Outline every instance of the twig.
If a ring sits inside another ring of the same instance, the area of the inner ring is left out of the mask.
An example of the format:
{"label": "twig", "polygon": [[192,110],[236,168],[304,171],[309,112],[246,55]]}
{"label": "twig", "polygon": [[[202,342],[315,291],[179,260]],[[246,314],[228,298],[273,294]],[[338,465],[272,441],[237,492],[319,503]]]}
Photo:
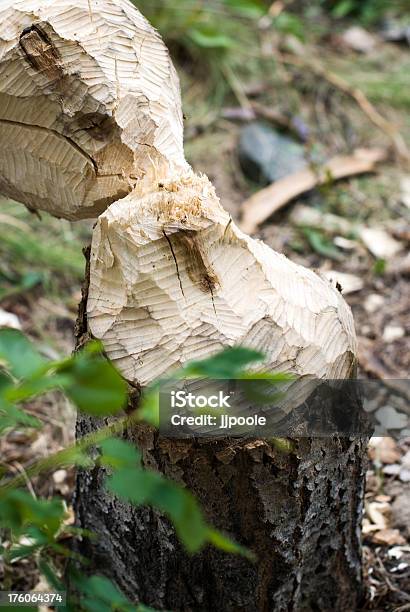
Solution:
{"label": "twig", "polygon": [[240,81],[230,66],[226,63],[222,63],[221,70],[225,77],[240,105],[243,109],[247,109],[251,108],[251,104]]}
{"label": "twig", "polygon": [[50,456],[36,462],[27,468],[24,473],[5,481],[0,481],[0,497],[9,491],[26,483],[28,478],[33,478],[47,471],[65,467],[74,464],[72,455],[74,451],[85,451],[107,439],[108,437],[119,433],[134,423],[140,421],[139,411],[135,411],[130,415],[119,420],[95,432],[90,433],[82,438],[76,443]]}
{"label": "twig", "polygon": [[349,156],[338,156],[333,158],[321,168],[302,170],[277,181],[271,185],[259,191],[244,202],[241,207],[243,214],[240,226],[242,230],[248,233],[254,232],[258,226],[293,199],[319,185],[326,184],[327,182],[351,176],[374,171],[376,164],[386,158],[385,151],[380,149],[359,149]]}
{"label": "twig", "polygon": [[25,481],[28,489],[34,499],[37,499],[36,492],[35,494],[34,488],[30,479],[24,467],[18,461],[14,461],[14,466],[12,466],[12,468],[14,467],[14,470],[21,474]]}
{"label": "twig", "polygon": [[406,161],[410,161],[410,153],[404,140],[399,132],[398,127],[383,117],[360,89],[351,86],[341,77],[327,70],[316,61],[311,58],[307,61],[299,57],[288,54],[281,54],[278,58],[281,62],[309,70],[325,80],[354,100],[369,119],[373,123],[390,138],[399,156]]}

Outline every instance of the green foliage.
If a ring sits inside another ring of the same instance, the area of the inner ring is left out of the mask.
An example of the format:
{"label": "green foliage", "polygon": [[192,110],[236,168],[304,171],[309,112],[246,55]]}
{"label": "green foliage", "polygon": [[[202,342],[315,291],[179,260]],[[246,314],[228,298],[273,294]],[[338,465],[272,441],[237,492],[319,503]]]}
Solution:
{"label": "green foliage", "polygon": [[273,27],[279,32],[285,34],[290,34],[301,40],[304,40],[304,25],[302,20],[297,16],[287,11],[283,11],[274,19],[273,23]]}
{"label": "green foliage", "polygon": [[347,19],[359,21],[366,25],[371,25],[380,22],[387,16],[389,17],[393,16],[400,18],[410,14],[410,6],[407,0],[312,0],[311,6],[323,9],[332,17],[337,20]]}
{"label": "green foliage", "polygon": [[2,329],[0,332],[0,359],[11,375],[18,379],[27,377],[44,367],[45,361],[35,349],[19,331],[11,329]]}
{"label": "green foliage", "polygon": [[134,446],[118,438],[109,438],[102,441],[100,445],[101,452],[102,450],[100,461],[101,465],[115,469],[122,469],[135,466],[141,464],[141,454]]}
{"label": "green foliage", "polygon": [[[159,473],[143,468],[140,451],[132,444],[121,439],[120,434],[135,421],[144,419],[144,412],[139,410],[81,439],[77,444],[39,462],[28,468],[26,476],[0,480],[0,527],[10,544],[0,550],[7,564],[26,558],[35,559],[41,572],[53,589],[61,591],[66,589],[63,580],[54,564],[56,558],[75,558],[79,561],[84,561],[65,545],[66,536],[94,537],[89,533],[66,525],[67,514],[64,502],[58,498],[48,499],[37,499],[21,488],[26,479],[62,466],[79,465],[87,469],[96,466],[101,466],[107,471],[106,486],[108,491],[134,506],[150,505],[168,516],[175,528],[176,533],[188,552],[195,553],[208,543],[228,553],[239,554],[253,560],[251,552],[208,525],[196,499],[188,490],[167,479]],[[59,389],[72,399],[79,409],[96,416],[116,414],[124,407],[127,395],[126,384],[110,363],[104,358],[99,343],[91,343],[74,356],[60,361],[48,361],[19,331],[0,329],[0,434],[11,430],[40,426],[40,422],[25,411],[24,402],[52,389]],[[72,569],[69,579],[79,593],[68,603],[67,612],[77,611],[88,612],[111,610],[149,612],[149,608],[129,602],[112,582],[101,576],[86,577]],[[260,353],[244,348],[234,347],[203,361],[187,365],[176,376],[229,377],[254,376],[245,372],[246,366],[264,359]],[[152,417],[152,405],[159,389],[157,383],[147,390],[144,396],[146,416]]]}
{"label": "green foliage", "polygon": [[196,80],[200,80],[209,87],[209,95],[220,102],[228,91],[236,93],[237,73],[241,74],[246,69],[253,52],[259,45],[258,22],[267,12],[268,3],[263,0],[180,0],[173,2],[166,0],[133,0],[137,7],[162,35],[171,52],[173,59],[188,68],[188,72],[194,75]]}
{"label": "green foliage", "polygon": [[0,400],[0,431],[9,428],[14,428],[20,425],[37,426],[37,422],[23,412],[16,406],[16,402],[22,402],[51,390],[58,389],[64,391],[80,410],[92,415],[101,416],[116,414],[126,405],[127,395],[127,387],[125,382],[110,363],[102,356],[100,343],[90,343],[84,350],[69,358],[61,361],[49,361],[43,358],[23,334],[16,330],[0,329],[0,369]]}
{"label": "green foliage", "polygon": [[382,276],[384,275],[386,271],[387,263],[385,259],[377,259],[374,264],[373,268],[373,272],[375,276]]}
{"label": "green foliage", "polygon": [[64,391],[80,410],[96,416],[115,414],[125,407],[127,395],[127,387],[125,382],[119,375],[111,363],[100,355],[100,345],[93,343],[85,348],[82,352],[56,367],[56,371],[68,377],[63,386]]}
{"label": "green foliage", "polygon": [[[39,285],[43,285],[49,293],[64,289],[64,294],[70,296],[72,287],[77,286],[84,274],[84,260],[81,250],[88,233],[81,225],[75,227],[67,221],[48,217],[46,222],[36,217],[22,206],[10,201],[2,200],[0,204],[0,300],[15,294],[28,294]],[[80,234],[84,234],[83,240],[78,238]]]}
{"label": "green foliage", "polygon": [[0,527],[9,531],[12,544],[4,554],[5,562],[12,562],[32,556],[36,553],[51,550],[60,553],[64,550],[57,540],[64,531],[64,520],[66,516],[66,510],[63,502],[58,499],[46,500],[33,498],[31,494],[19,489],[13,489],[6,494],[0,494]]}
{"label": "green foliage", "polygon": [[[173,379],[193,378],[230,379],[238,379],[246,377],[245,369],[251,365],[264,360],[264,355],[256,351],[242,347],[231,347],[209,358],[199,361],[192,361],[178,371],[173,374]],[[139,411],[141,419],[156,427],[159,427],[159,389],[160,383],[165,381],[160,381],[144,391],[141,401],[141,406]]]}
{"label": "green foliage", "polygon": [[225,379],[236,378],[245,368],[254,363],[264,361],[264,355],[256,351],[242,347],[232,347],[221,352],[207,359],[200,361],[192,361],[185,367],[177,377],[203,377],[201,376],[217,379]]}
{"label": "green foliage", "polygon": [[331,13],[334,18],[343,18],[353,16],[359,17],[363,21],[368,23],[376,21],[382,17],[389,7],[390,3],[386,0],[334,0],[328,4],[331,6]]}
{"label": "green foliage", "polygon": [[81,576],[76,576],[74,580],[75,585],[81,594],[81,599],[78,603],[82,610],[89,612],[111,612],[114,610],[118,612],[156,612],[153,610],[143,605],[136,605],[131,603],[119,590],[111,581],[104,577],[100,576],[85,577]]}
{"label": "green foliage", "polygon": [[[228,539],[224,535],[207,525],[197,501],[191,493],[173,482],[168,480],[158,473],[153,471],[145,470],[140,467],[131,465],[126,465],[116,470],[113,475],[109,476],[106,483],[107,489],[120,498],[136,506],[149,505],[168,515],[172,522],[179,538],[188,552],[194,553],[201,549],[206,543],[211,543],[226,551],[246,556],[252,560],[252,553]],[[127,445],[123,441],[121,452],[121,458],[131,459],[131,453],[124,453]],[[104,453],[102,458],[104,462]]]}
{"label": "green foliage", "polygon": [[344,258],[338,248],[333,243],[322,231],[308,227],[303,227],[301,230],[313,251],[324,257],[334,260],[339,261]]}
{"label": "green foliage", "polygon": [[164,0],[135,0],[135,4],[147,18],[161,33],[169,44],[176,43],[189,54],[195,55],[199,52],[209,53],[210,50],[234,49],[239,50],[241,38],[249,34],[249,29],[255,26],[255,22],[266,13],[267,7],[262,0],[213,0],[209,1],[179,0],[177,4]]}

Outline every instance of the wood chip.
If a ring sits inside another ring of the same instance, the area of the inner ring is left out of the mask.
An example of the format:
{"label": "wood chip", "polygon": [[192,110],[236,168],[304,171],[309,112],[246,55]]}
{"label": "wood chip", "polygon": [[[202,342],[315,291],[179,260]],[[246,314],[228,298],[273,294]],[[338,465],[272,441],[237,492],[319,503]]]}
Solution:
{"label": "wood chip", "polygon": [[380,310],[384,305],[385,301],[384,297],[378,294],[369,294],[366,298],[363,304],[364,308],[368,314],[372,314]]}
{"label": "wood chip", "polygon": [[388,520],[391,510],[390,504],[385,502],[370,502],[366,508],[366,512],[368,517],[374,525],[383,530],[387,528]]}
{"label": "wood chip", "polygon": [[328,270],[320,272],[324,276],[335,286],[337,285],[341,287],[341,293],[344,295],[360,291],[364,286],[364,281],[357,276],[351,274],[343,273],[338,271],[332,270]]}
{"label": "wood chip", "polygon": [[340,216],[329,213],[325,213],[315,208],[302,204],[296,204],[290,215],[289,219],[292,224],[298,227],[309,227],[322,229],[330,234],[338,234],[347,235],[351,234],[354,228],[353,224],[348,220]]}
{"label": "wood chip", "polygon": [[369,453],[370,458],[374,461],[379,461],[384,464],[393,464],[399,462],[401,458],[401,454],[399,450],[396,442],[393,438],[389,437],[381,437],[378,444],[370,448]]}
{"label": "wood chip", "polygon": [[401,183],[401,200],[402,202],[406,207],[410,209],[410,176],[406,176],[402,178]]}
{"label": "wood chip", "polygon": [[16,329],[20,330],[21,329],[21,325],[18,317],[14,314],[1,309],[0,310],[0,328],[4,327]]}
{"label": "wood chip", "polygon": [[383,335],[383,340],[387,343],[391,343],[404,337],[405,335],[405,331],[403,327],[396,325],[388,325],[384,328]]}
{"label": "wood chip", "polygon": [[360,237],[364,244],[371,254],[380,259],[389,259],[398,254],[403,248],[402,243],[396,240],[382,228],[370,228],[364,227],[360,229]]}
{"label": "wood chip", "polygon": [[386,152],[382,149],[357,149],[351,156],[338,156],[333,158],[319,170],[315,172],[309,169],[297,172],[276,182],[255,194],[243,203],[241,209],[243,214],[242,218],[241,229],[248,233],[254,232],[258,226],[296,197],[332,180],[337,180],[351,176],[375,171],[376,164],[386,159]]}
{"label": "wood chip", "polygon": [[402,545],[406,544],[406,540],[400,533],[399,529],[383,529],[373,534],[372,539],[374,543],[383,545],[388,546]]}
{"label": "wood chip", "polygon": [[367,54],[374,50],[377,45],[377,38],[371,34],[363,28],[359,26],[352,26],[343,33],[341,37],[344,44],[351,49],[360,53]]}

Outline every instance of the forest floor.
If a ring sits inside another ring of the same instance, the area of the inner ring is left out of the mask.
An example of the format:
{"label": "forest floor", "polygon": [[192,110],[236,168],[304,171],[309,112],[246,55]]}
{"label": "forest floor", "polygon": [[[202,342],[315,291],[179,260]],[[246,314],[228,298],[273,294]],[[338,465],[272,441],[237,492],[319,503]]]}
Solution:
{"label": "forest floor", "polygon": [[[254,234],[296,262],[335,277],[342,273],[340,284],[346,288],[346,298],[353,310],[359,341],[359,371],[361,376],[408,382],[410,361],[409,310],[410,170],[390,136],[376,126],[352,96],[337,85],[331,75],[344,79],[350,88],[359,87],[390,125],[398,125],[398,133],[410,144],[410,47],[385,42],[375,34],[371,50],[357,52],[345,41],[342,32],[308,43],[288,37],[285,43],[272,41],[270,49],[275,59],[275,72],[260,72],[236,91],[227,104],[215,109],[198,82],[186,73],[181,74],[186,117],[186,148],[192,167],[207,174],[234,220],[240,223],[242,202],[262,188],[245,177],[238,160],[238,142],[250,120],[267,118],[272,108],[310,130],[303,144],[306,154],[326,160],[361,147],[386,149],[386,159],[374,173],[328,183],[290,202],[262,224]],[[79,302],[84,263],[81,249],[89,243],[91,223],[72,224],[43,215],[40,219],[12,202],[0,203],[0,310],[16,314],[23,330],[52,358],[69,354],[74,345],[73,327]],[[363,535],[367,597],[362,609],[410,611],[410,431],[407,436],[373,438],[370,447]],[[0,459],[24,475],[24,465],[67,444],[73,438],[75,415],[66,400],[56,393],[34,406],[45,420],[43,430],[29,434],[12,433],[0,442]],[[75,477],[70,470],[59,470],[52,478],[28,484],[44,494],[62,494],[69,505]],[[15,571],[14,588],[27,584],[27,570],[22,563]],[[398,395],[409,415],[410,385],[402,384]],[[303,206],[315,211],[318,220],[306,222]],[[375,409],[383,408],[390,397],[383,395],[375,399]],[[364,240],[361,226],[381,231]],[[276,118],[269,126],[277,130]],[[35,574],[28,581],[35,586]],[[320,71],[311,67],[320,63]]]}

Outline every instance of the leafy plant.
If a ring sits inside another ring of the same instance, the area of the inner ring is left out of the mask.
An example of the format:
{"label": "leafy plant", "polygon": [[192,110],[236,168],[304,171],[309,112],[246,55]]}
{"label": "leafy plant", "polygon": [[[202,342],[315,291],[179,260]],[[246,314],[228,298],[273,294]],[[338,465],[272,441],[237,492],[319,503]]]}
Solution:
{"label": "leafy plant", "polygon": [[176,43],[190,54],[195,54],[198,50],[207,52],[212,49],[220,51],[224,49],[239,49],[240,41],[239,37],[248,35],[248,30],[267,12],[267,5],[261,0],[181,0],[176,4],[166,0],[140,1],[134,0],[137,6],[148,20],[156,27],[170,44]]}
{"label": "leafy plant", "polygon": [[388,0],[320,0],[320,2],[330,13],[335,19],[352,18],[357,18],[366,24],[374,23],[382,20],[386,14],[401,16],[405,15],[409,15],[409,6],[407,0],[395,0],[392,2]]}
{"label": "leafy plant", "polygon": [[[13,430],[40,427],[41,422],[27,413],[24,402],[56,388],[63,391],[75,404],[79,410],[95,416],[118,415],[112,424],[84,437],[75,444],[28,467],[24,475],[3,478],[0,482],[0,529],[7,534],[7,543],[0,550],[7,564],[28,558],[35,558],[38,568],[52,588],[62,591],[66,589],[63,579],[55,565],[55,558],[75,559],[80,563],[86,562],[63,543],[69,537],[94,535],[67,525],[67,509],[62,499],[37,499],[22,487],[28,479],[64,466],[77,465],[86,468],[101,466],[107,471],[105,486],[110,493],[135,506],[149,505],[166,514],[172,522],[179,538],[189,553],[195,553],[208,543],[230,553],[240,554],[252,560],[252,553],[207,524],[197,501],[191,493],[158,473],[143,467],[139,450],[132,444],[121,439],[122,432],[134,422],[147,418],[153,420],[152,412],[158,385],[154,385],[145,392],[141,410],[134,411],[131,415],[119,416],[127,401],[127,385],[111,364],[103,357],[101,344],[93,342],[72,357],[58,361],[49,361],[17,330],[0,329],[0,433],[5,434]],[[150,609],[130,603],[110,580],[99,576],[86,577],[74,569],[69,572],[69,578],[77,594],[71,595],[66,610],[89,612],[114,609],[118,610],[144,612]],[[263,354],[237,346],[206,360],[189,364],[177,376],[203,376],[240,377],[248,365],[263,360]]]}
{"label": "leafy plant", "polygon": [[320,255],[333,260],[339,261],[343,259],[341,252],[325,234],[324,232],[310,227],[304,227],[300,229],[303,235],[304,235],[313,251],[314,251]]}
{"label": "leafy plant", "polygon": [[79,240],[78,235],[83,234],[88,237],[88,231],[82,226],[74,228],[68,221],[59,220],[48,217],[46,223],[37,218],[23,207],[9,201],[2,200],[0,218],[0,300],[15,294],[27,294],[39,285],[44,286],[49,293],[63,286],[65,290],[81,282],[84,274],[84,259],[81,250],[84,240]]}
{"label": "leafy plant", "polygon": [[237,90],[241,88],[239,76],[245,71],[251,69],[248,65],[253,61],[252,57],[259,46],[259,35],[258,22],[267,12],[269,3],[262,0],[180,0],[173,2],[166,0],[133,0],[136,6],[143,14],[159,31],[171,51],[172,56],[180,66],[186,69],[184,73],[202,83],[203,92],[207,89],[214,102],[219,101],[230,91],[240,96]]}

